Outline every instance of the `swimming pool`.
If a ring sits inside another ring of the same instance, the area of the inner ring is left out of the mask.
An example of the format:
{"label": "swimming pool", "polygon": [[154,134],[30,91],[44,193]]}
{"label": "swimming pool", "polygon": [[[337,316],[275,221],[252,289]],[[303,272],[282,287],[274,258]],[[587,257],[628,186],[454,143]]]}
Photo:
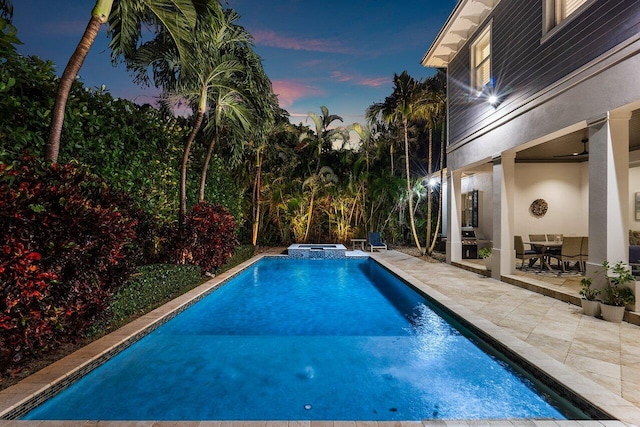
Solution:
{"label": "swimming pool", "polygon": [[391,420],[511,418],[582,418],[583,414],[560,401],[551,402],[551,391],[520,376],[501,357],[480,351],[482,343],[467,339],[471,332],[452,328],[426,300],[372,260],[313,260],[263,259],[231,281],[28,414],[24,419],[187,420],[281,420],[285,419],[336,420]]}

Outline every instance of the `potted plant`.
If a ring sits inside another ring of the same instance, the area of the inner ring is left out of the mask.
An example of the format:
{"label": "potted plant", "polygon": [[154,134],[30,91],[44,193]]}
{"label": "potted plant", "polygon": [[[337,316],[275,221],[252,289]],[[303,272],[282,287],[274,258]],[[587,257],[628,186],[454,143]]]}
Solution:
{"label": "potted plant", "polygon": [[601,311],[600,306],[600,302],[595,299],[600,293],[600,289],[591,289],[592,282],[592,278],[586,277],[581,280],[582,287],[580,291],[580,295],[582,296],[581,303],[584,314],[587,315],[596,317],[599,316]]}
{"label": "potted plant", "polygon": [[606,261],[603,264],[607,281],[607,285],[604,290],[603,295],[601,309],[602,317],[606,320],[614,322],[621,322],[624,316],[625,306],[634,302],[635,297],[631,289],[626,285],[636,281],[628,267],[621,260],[612,266]]}
{"label": "potted plant", "polygon": [[484,260],[485,267],[487,271],[491,271],[492,259],[492,248],[490,247],[484,247],[479,250],[478,254],[480,258]]}

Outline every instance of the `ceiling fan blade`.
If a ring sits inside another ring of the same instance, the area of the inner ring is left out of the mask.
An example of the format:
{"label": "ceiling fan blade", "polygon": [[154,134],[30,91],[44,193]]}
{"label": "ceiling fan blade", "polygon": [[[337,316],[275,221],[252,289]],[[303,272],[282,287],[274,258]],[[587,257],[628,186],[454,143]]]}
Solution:
{"label": "ceiling fan blade", "polygon": [[585,156],[589,154],[589,152],[586,145],[588,141],[586,138],[581,141],[583,145],[584,146],[582,151],[578,153],[578,152],[573,153],[564,155],[556,155],[553,157],[560,158],[569,158],[576,157]]}

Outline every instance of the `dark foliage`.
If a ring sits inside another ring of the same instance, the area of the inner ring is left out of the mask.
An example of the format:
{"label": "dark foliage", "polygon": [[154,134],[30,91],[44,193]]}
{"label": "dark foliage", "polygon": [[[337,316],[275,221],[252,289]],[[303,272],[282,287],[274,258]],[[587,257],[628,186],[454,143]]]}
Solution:
{"label": "dark foliage", "polygon": [[127,196],[110,190],[103,181],[73,164],[61,165],[45,165],[27,155],[21,161],[11,164],[0,163],[0,232],[5,238],[0,255],[0,347],[2,351],[0,366],[35,355],[49,347],[79,337],[103,311],[112,291],[127,279],[136,258],[129,255],[133,252],[139,213],[130,209],[131,203]]}
{"label": "dark foliage", "polygon": [[188,212],[184,228],[175,232],[175,243],[169,247],[169,258],[174,262],[182,264],[191,264],[199,266],[205,272],[211,272],[223,265],[233,254],[236,247],[239,243],[235,235],[236,227],[234,218],[225,207],[213,205],[204,202],[196,205]]}

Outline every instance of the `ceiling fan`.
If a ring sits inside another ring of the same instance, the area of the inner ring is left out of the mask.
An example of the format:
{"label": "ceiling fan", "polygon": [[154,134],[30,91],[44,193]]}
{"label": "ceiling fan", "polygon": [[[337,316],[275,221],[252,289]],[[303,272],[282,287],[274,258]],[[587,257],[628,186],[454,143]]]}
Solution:
{"label": "ceiling fan", "polygon": [[581,141],[583,145],[583,150],[580,152],[575,152],[570,154],[564,155],[557,155],[553,157],[559,157],[561,158],[585,156],[589,154],[589,152],[587,149],[588,138],[583,138]]}

